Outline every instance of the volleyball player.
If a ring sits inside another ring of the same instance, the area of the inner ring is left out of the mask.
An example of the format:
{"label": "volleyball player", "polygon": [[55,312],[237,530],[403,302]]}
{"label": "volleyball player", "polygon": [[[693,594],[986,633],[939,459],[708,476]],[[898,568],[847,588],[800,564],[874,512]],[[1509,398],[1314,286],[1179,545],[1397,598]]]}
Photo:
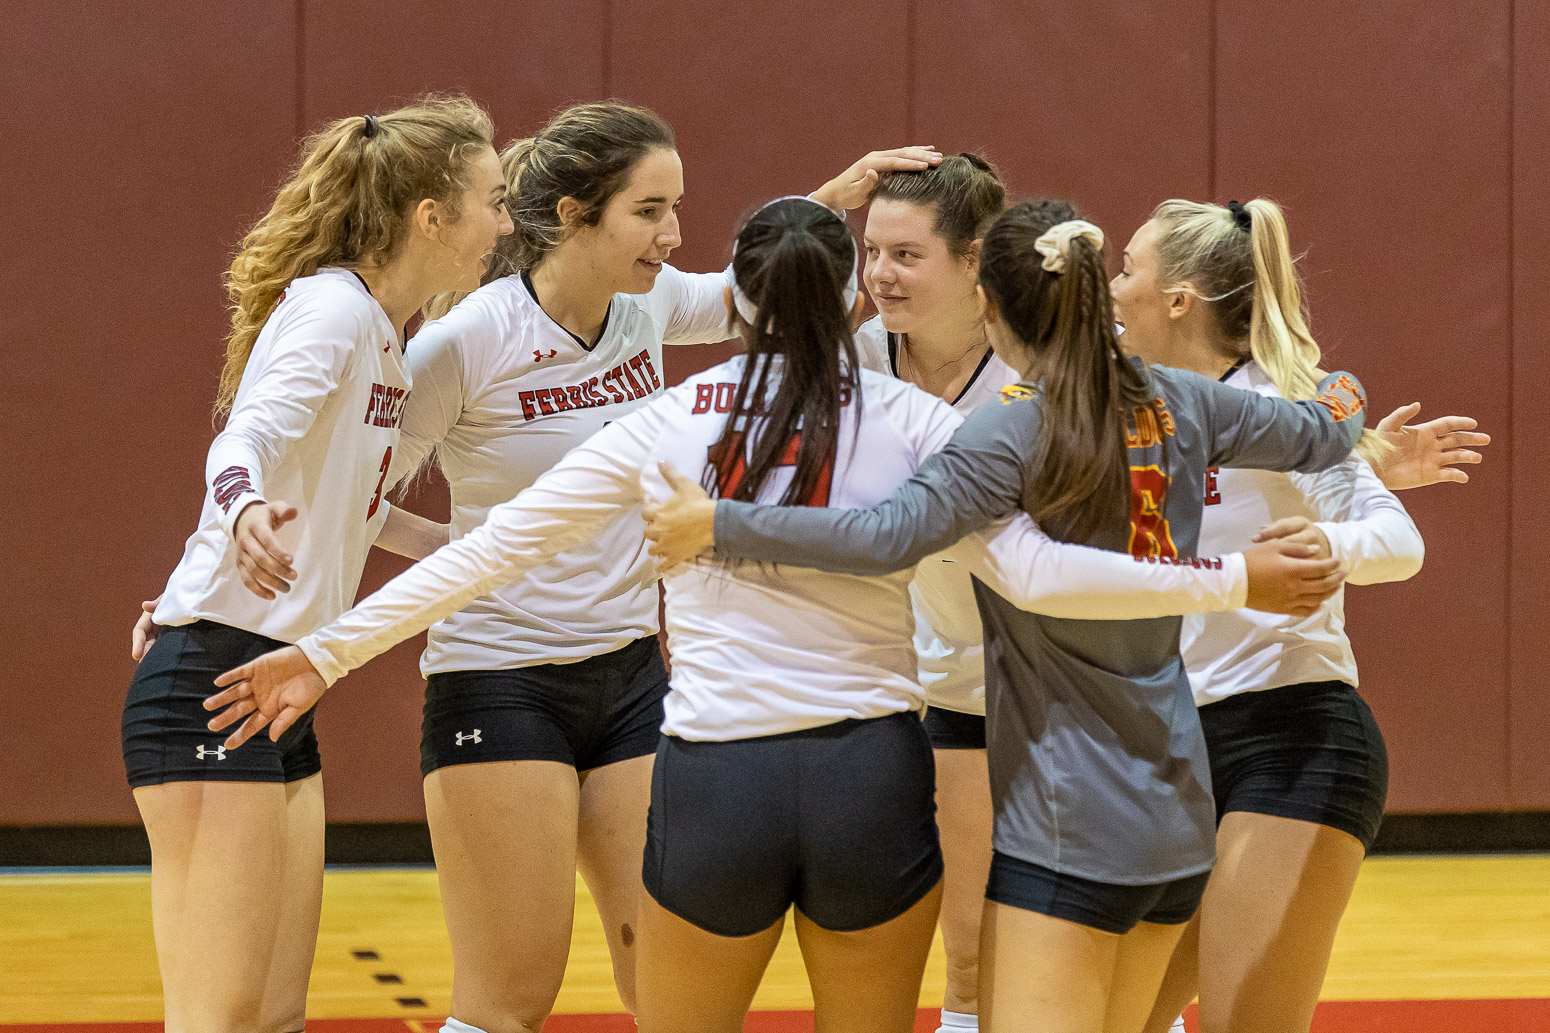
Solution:
{"label": "volleyball player", "polygon": [[[651,773],[668,682],[658,648],[655,574],[641,544],[639,513],[626,507],[599,534],[533,571],[520,588],[502,586],[432,628],[421,666],[428,679],[420,750],[426,806],[455,966],[449,1032],[519,1033],[541,1027],[561,986],[569,948],[578,867],[597,901],[621,998],[634,1011],[635,921]],[[389,484],[434,452],[452,488],[452,534],[464,535],[596,430],[662,394],[662,345],[719,341],[729,336],[721,274],[685,274],[665,262],[680,242],[677,211],[685,187],[672,129],[649,110],[609,102],[574,106],[502,154],[518,231],[503,241],[485,285],[418,332],[408,351],[415,387]],[[860,204],[878,171],[924,167],[937,156],[926,147],[871,153],[814,195],[837,208]]]}
{"label": "volleyball player", "polygon": [[[1206,737],[1218,818],[1217,861],[1199,912],[1176,950],[1148,1028],[1162,1033],[1199,989],[1201,1028],[1209,1033],[1250,1029],[1267,1033],[1307,1033],[1341,916],[1383,813],[1389,765],[1381,732],[1357,689],[1357,668],[1344,627],[1342,590],[1309,618],[1291,619],[1248,611],[1191,616],[1183,624],[1182,649]],[[1320,349],[1309,331],[1284,217],[1275,202],[1259,199],[1225,207],[1175,200],[1162,203],[1131,240],[1112,290],[1127,349],[1148,361],[1184,368],[1272,397],[1311,398],[1317,381]],[[1313,476],[1236,470],[1208,470],[1200,545],[1209,551],[1251,541],[1263,527],[1296,533],[1342,561],[1355,585],[1403,579],[1419,571],[1425,549],[1412,521],[1362,458],[1355,457]],[[1467,446],[1487,443],[1460,424],[1450,462],[1479,461]]]}
{"label": "volleyball player", "polygon": [[285,1033],[302,1029],[322,890],[324,813],[318,748],[310,719],[250,751],[230,751],[207,729],[201,702],[218,670],[306,635],[350,606],[368,549],[380,534],[408,549],[425,528],[398,516],[382,497],[411,380],[402,356],[404,325],[432,294],[476,285],[499,235],[512,231],[488,115],[466,98],[430,98],[388,114],[340,119],[307,141],[299,165],[264,216],[246,236],[227,278],[234,311],[217,409],[226,424],[209,449],[202,518],[154,611],[150,644],[129,688],[123,716],[124,764],[151,843],[153,919],[169,1030]]}
{"label": "volleyball player", "polygon": [[[977,289],[978,231],[1005,207],[1005,189],[995,168],[981,156],[967,153],[947,157],[933,169],[885,173],[873,193],[865,230],[865,284],[880,312],[856,331],[862,365],[903,379],[943,399],[965,417],[1021,378],[990,348]],[[944,862],[941,926],[946,957],[946,983],[940,1033],[976,1029],[979,929],[991,857],[991,800],[985,752],[983,639],[970,576],[946,554],[926,558],[909,592],[916,619],[915,645],[928,708],[923,722],[935,755],[937,815]]]}
{"label": "volleyball player", "polygon": [[[979,272],[992,344],[1031,383],[973,414],[960,432],[885,504],[851,511],[762,507],[680,490],[655,513],[647,529],[663,565],[694,555],[713,540],[719,557],[806,564],[820,569],[873,575],[903,568],[1004,513],[1025,507],[1055,535],[1161,560],[1192,556],[1202,507],[1196,491],[1208,465],[1248,465],[1317,471],[1343,459],[1360,435],[1364,401],[1355,379],[1340,373],[1325,379],[1317,401],[1292,403],[1222,386],[1193,374],[1143,366],[1123,357],[1115,339],[1098,230],[1059,201],[1016,205],[984,235]],[[987,637],[987,726],[996,847],[987,894],[978,1003],[987,1029],[1084,1031],[1138,1029],[1149,1012],[1173,946],[1200,899],[1213,858],[1214,823],[1204,744],[1179,655],[1177,621],[1068,621],[1028,615],[976,585]]]}
{"label": "volleyball player", "polygon": [[[638,1016],[644,1030],[738,1029],[793,901],[822,1029],[910,1029],[934,922],[940,862],[931,814],[931,756],[914,711],[920,707],[904,574],[879,580],[706,565],[669,580],[667,613],[675,661],[654,782],[641,914]],[[701,469],[722,495],[850,505],[878,500],[946,440],[961,419],[943,403],[886,377],[858,370],[844,312],[853,245],[840,220],[808,199],[785,199],[760,210],[741,233],[734,260],[741,330],[752,354],[703,373],[598,433],[470,533],[403,575],[323,633],[218,679],[234,686],[208,705],[234,705],[211,723],[220,728],[249,716],[227,742],[234,748],[273,718],[277,736],[320,696],[329,681],[508,578],[522,578],[643,502],[643,481],[660,494],[659,462]],[[1023,519],[962,558],[1021,603],[1081,617],[1106,609],[1134,616],[1223,606],[1264,581],[1260,560],[1310,567],[1274,554],[1201,566],[1137,565],[1127,557],[1052,543]],[[1332,560],[1289,588],[1284,606],[1310,607],[1340,580]]]}

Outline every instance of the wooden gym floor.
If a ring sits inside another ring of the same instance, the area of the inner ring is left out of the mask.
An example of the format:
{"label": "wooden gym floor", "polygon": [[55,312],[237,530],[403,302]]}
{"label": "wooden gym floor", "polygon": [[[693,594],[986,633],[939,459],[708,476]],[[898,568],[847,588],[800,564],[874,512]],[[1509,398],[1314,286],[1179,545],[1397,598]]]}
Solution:
{"label": "wooden gym floor", "polygon": [[[1524,1033],[1550,1029],[1550,855],[1389,857],[1367,861],[1339,938],[1315,1030],[1319,1033]],[[0,1033],[53,1029],[135,1033],[154,1029],[162,1007],[150,925],[149,876],[144,870],[0,870]],[[448,1002],[452,969],[433,870],[423,868],[340,868],[326,874],[321,932],[311,986],[309,1029],[319,1033],[435,1033]],[[557,1033],[632,1031],[613,989],[606,948],[591,898],[578,880],[576,929],[566,980],[548,1030]],[[763,982],[748,1029],[773,1033],[811,1029],[809,994],[789,922],[786,936]],[[923,1010],[940,1005],[944,964],[938,943],[922,991]],[[919,1030],[935,1029],[935,1011],[922,1010]]]}

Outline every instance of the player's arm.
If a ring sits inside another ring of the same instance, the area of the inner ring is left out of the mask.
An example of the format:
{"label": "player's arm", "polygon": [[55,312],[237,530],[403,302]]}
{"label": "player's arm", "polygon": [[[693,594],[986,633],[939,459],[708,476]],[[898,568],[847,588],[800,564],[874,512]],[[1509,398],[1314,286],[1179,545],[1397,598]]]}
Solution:
{"label": "player's arm", "polygon": [[1314,400],[1293,401],[1232,387],[1187,371],[1154,369],[1154,373],[1180,390],[1193,392],[1202,411],[1211,465],[1283,471],[1317,472],[1343,461],[1361,438],[1367,398],[1355,376],[1344,372],[1329,373],[1321,382]]}
{"label": "player's arm", "polygon": [[289,581],[298,576],[291,566],[293,559],[275,534],[280,527],[297,516],[296,508],[283,501],[266,499],[264,489],[265,475],[307,434],[324,404],[344,378],[355,348],[356,321],[350,314],[302,308],[270,315],[285,320],[265,358],[245,372],[243,394],[207,453],[206,482],[222,528],[235,543],[238,574],[249,589],[266,600],[289,589]]}
{"label": "player's arm", "polygon": [[[1313,547],[1290,543],[1257,546],[1248,552],[1213,558],[1173,561],[1150,559],[1050,539],[1026,514],[1021,513],[968,537],[950,549],[948,554],[976,577],[1019,608],[1054,617],[1103,620],[1138,619],[1228,610],[1248,606],[1273,612],[1309,614],[1338,588],[1343,578],[1337,560],[1313,558]],[[916,577],[935,576],[926,567]]]}
{"label": "player's arm", "polygon": [[1319,535],[1328,552],[1348,571],[1348,580],[1355,585],[1407,580],[1421,569],[1425,552],[1424,542],[1402,503],[1383,485],[1371,466],[1362,458],[1354,457],[1317,475],[1291,475],[1318,520],[1312,523],[1301,517],[1283,519],[1267,527],[1256,540],[1285,537],[1287,533],[1304,535],[1316,543]]}
{"label": "player's arm", "polygon": [[437,522],[395,506],[390,509],[374,544],[388,552],[417,560],[423,559],[450,541],[450,524]]}
{"label": "player's arm", "polygon": [[212,730],[222,730],[245,716],[247,720],[227,740],[234,748],[268,724],[274,740],[320,698],[328,686],[354,668],[502,584],[518,578],[569,547],[603,533],[620,507],[640,503],[640,473],[663,423],[664,405],[678,404],[671,395],[614,422],[573,450],[517,497],[493,508],[482,525],[458,540],[440,548],[326,626],[300,640],[295,646],[275,651],[217,677],[215,685],[230,687],[206,700],[206,709],[230,708],[211,721]]}

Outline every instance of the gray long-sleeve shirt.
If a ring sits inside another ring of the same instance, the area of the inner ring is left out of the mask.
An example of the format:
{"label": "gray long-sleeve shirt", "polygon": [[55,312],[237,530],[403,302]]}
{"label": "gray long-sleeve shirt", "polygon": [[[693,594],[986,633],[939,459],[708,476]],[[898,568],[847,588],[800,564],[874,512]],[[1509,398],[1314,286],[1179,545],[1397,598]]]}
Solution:
{"label": "gray long-sleeve shirt", "polygon": [[[1214,860],[1215,820],[1205,745],[1179,648],[1179,617],[1124,621],[1080,621],[1023,612],[976,582],[976,594],[986,635],[987,729],[997,851],[1065,873],[1115,884],[1154,884],[1206,871]],[[1039,435],[1041,403],[1035,390],[1019,387],[974,413],[948,444],[882,504],[854,510],[764,506],[722,500],[716,507],[715,535],[718,556],[810,566],[836,572],[877,575],[905,568],[1022,506]],[[1161,403],[1130,443],[1132,493],[1130,531],[1102,533],[1084,544],[1162,558],[1193,558],[1199,534],[1206,467],[1216,466],[1311,472],[1339,463],[1361,436],[1365,400],[1356,378],[1340,372],[1325,378],[1315,401],[1290,402],[1232,388],[1192,373],[1152,366],[1151,374]]]}

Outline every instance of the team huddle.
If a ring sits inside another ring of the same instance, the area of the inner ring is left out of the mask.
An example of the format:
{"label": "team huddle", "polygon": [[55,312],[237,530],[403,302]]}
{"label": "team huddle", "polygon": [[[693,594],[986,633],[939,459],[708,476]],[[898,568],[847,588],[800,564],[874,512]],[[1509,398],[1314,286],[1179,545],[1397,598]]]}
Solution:
{"label": "team huddle", "polygon": [[[1131,238],[1111,283],[1102,231],[1063,200],[1008,202],[998,171],[982,156],[915,147],[873,152],[814,190],[752,207],[723,271],[687,274],[671,266],[685,181],[671,127],[652,111],[612,101],[574,106],[497,154],[490,118],[467,98],[431,97],[393,113],[340,119],[308,140],[293,175],[243,241],[227,279],[234,310],[199,530],[133,632],[136,672],[124,711],[124,762],[152,844],[153,917],[170,1031],[301,1031],[322,895],[324,806],[314,707],[340,677],[428,628],[420,767],[455,971],[447,1033],[527,1033],[543,1027],[565,973],[578,869],[595,895],[621,999],[647,1033],[739,1031],[792,908],[821,1031],[911,1031],[937,926],[949,960],[941,1030],[1167,1033],[1197,995],[1202,1030],[1307,1031],[1350,889],[1384,811],[1388,761],[1343,628],[1343,585],[1403,580],[1421,569],[1422,539],[1393,491],[1466,478],[1488,438],[1461,416],[1410,426],[1414,405],[1373,424],[1359,377],[1321,369],[1279,207],[1164,201]],[[451,486],[449,525],[408,513],[392,497],[430,463]],[[669,389],[661,350],[734,338],[741,353]],[[373,545],[419,562],[352,608]],[[845,211],[869,205],[859,249]],[[671,670],[657,645],[660,583]]]}

